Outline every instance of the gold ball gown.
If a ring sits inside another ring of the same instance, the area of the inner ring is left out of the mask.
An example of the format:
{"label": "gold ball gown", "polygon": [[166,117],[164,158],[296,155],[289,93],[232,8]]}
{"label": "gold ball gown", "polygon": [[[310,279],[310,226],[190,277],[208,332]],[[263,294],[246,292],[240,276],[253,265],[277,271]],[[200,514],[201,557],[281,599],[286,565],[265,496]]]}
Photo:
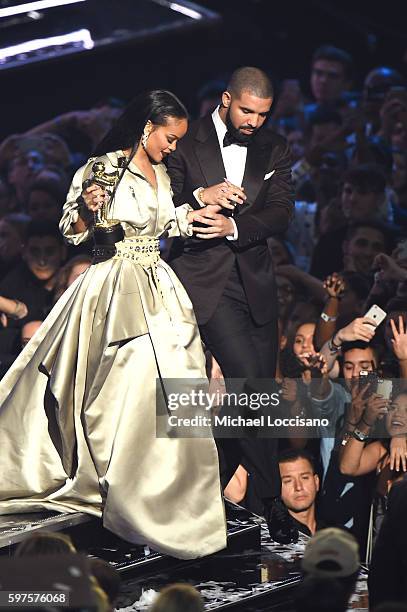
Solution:
{"label": "gold ball gown", "polygon": [[[216,447],[213,438],[173,438],[156,436],[156,379],[206,378],[204,355],[191,301],[174,272],[159,256],[157,243],[161,236],[183,236],[192,234],[186,216],[191,207],[187,204],[174,209],[169,179],[163,164],[154,165],[158,188],[156,192],[132,162],[118,186],[110,214],[121,222],[125,235],[114,256],[94,264],[76,279],[60,298],[38,331],[19,356],[0,383],[0,514],[51,510],[63,512],[83,512],[102,517],[104,526],[128,541],[148,545],[158,551],[180,558],[194,558],[212,553],[226,546],[226,532]],[[72,226],[78,219],[78,198],[93,158],[75,173],[64,207],[60,228],[69,243],[77,244],[91,237],[92,229],[76,235]],[[108,171],[116,171],[123,154],[119,151],[104,156]]]}

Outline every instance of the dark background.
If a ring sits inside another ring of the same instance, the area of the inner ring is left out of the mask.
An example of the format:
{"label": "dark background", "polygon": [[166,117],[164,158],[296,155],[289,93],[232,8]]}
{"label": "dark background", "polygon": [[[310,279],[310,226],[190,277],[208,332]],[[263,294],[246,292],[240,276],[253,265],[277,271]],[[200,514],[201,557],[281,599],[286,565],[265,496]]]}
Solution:
{"label": "dark background", "polygon": [[[128,102],[139,90],[155,87],[171,89],[180,96],[194,114],[196,107],[196,93],[207,80],[226,75],[239,65],[256,65],[269,71],[277,88],[282,78],[298,78],[307,94],[310,62],[313,50],[321,44],[333,44],[351,52],[355,62],[354,88],[359,90],[366,72],[374,66],[387,64],[406,73],[405,55],[407,46],[403,2],[391,0],[386,2],[342,1],[202,0],[198,3],[216,12],[221,18],[204,27],[196,21],[191,29],[162,32],[158,30],[133,41],[48,62],[1,71],[2,120],[0,126],[0,137],[15,132],[21,132],[38,123],[65,111],[85,109],[110,96],[116,96]],[[159,24],[167,18],[159,5],[147,6],[147,0],[93,0],[59,12],[59,27],[73,18],[79,25],[88,20],[106,30],[113,26],[104,10],[109,6],[117,11],[117,19],[148,29],[154,22]],[[25,31],[28,40],[32,36],[32,27],[27,25]]]}

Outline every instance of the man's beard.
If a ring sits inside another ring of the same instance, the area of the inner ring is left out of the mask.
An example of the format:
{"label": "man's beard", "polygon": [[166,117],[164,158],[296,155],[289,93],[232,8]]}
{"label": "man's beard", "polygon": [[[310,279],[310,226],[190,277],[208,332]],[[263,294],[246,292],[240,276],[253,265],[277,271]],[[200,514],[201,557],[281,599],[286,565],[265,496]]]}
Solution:
{"label": "man's beard", "polygon": [[[227,130],[237,142],[243,143],[245,144],[251,141],[253,137],[257,132],[259,128],[254,129],[251,134],[245,134],[235,127],[232,122],[230,116],[230,108],[228,108],[226,114],[225,122],[226,124]],[[250,130],[250,126],[243,126]]]}

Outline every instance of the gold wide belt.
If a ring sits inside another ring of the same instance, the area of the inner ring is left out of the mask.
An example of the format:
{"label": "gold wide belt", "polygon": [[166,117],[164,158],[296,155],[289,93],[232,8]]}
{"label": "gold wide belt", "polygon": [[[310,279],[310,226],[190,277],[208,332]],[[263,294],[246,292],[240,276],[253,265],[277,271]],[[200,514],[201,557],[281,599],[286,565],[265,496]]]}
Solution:
{"label": "gold wide belt", "polygon": [[141,237],[127,238],[120,242],[117,242],[115,246],[95,246],[93,251],[94,261],[101,261],[112,258],[117,259],[124,259],[131,260],[142,265],[150,265],[158,262],[160,258],[159,240],[148,236],[139,236]]}

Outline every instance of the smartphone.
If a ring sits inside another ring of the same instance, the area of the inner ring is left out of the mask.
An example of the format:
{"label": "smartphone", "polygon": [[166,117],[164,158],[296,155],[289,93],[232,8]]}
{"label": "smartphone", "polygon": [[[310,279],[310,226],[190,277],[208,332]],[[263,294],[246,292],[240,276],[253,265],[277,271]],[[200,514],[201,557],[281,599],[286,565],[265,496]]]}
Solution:
{"label": "smartphone", "polygon": [[378,377],[377,373],[373,371],[361,370],[359,374],[359,381],[358,385],[360,390],[364,388],[365,386],[369,385],[369,387],[365,394],[365,398],[370,396],[377,391]]}
{"label": "smartphone", "polygon": [[368,325],[374,329],[384,321],[388,314],[377,305],[373,305],[366,313],[363,317],[367,317],[371,319],[375,322],[376,326],[370,325],[368,322],[364,324]]}
{"label": "smartphone", "polygon": [[390,399],[392,391],[392,380],[387,380],[378,378],[377,382],[376,393],[385,399]]}

